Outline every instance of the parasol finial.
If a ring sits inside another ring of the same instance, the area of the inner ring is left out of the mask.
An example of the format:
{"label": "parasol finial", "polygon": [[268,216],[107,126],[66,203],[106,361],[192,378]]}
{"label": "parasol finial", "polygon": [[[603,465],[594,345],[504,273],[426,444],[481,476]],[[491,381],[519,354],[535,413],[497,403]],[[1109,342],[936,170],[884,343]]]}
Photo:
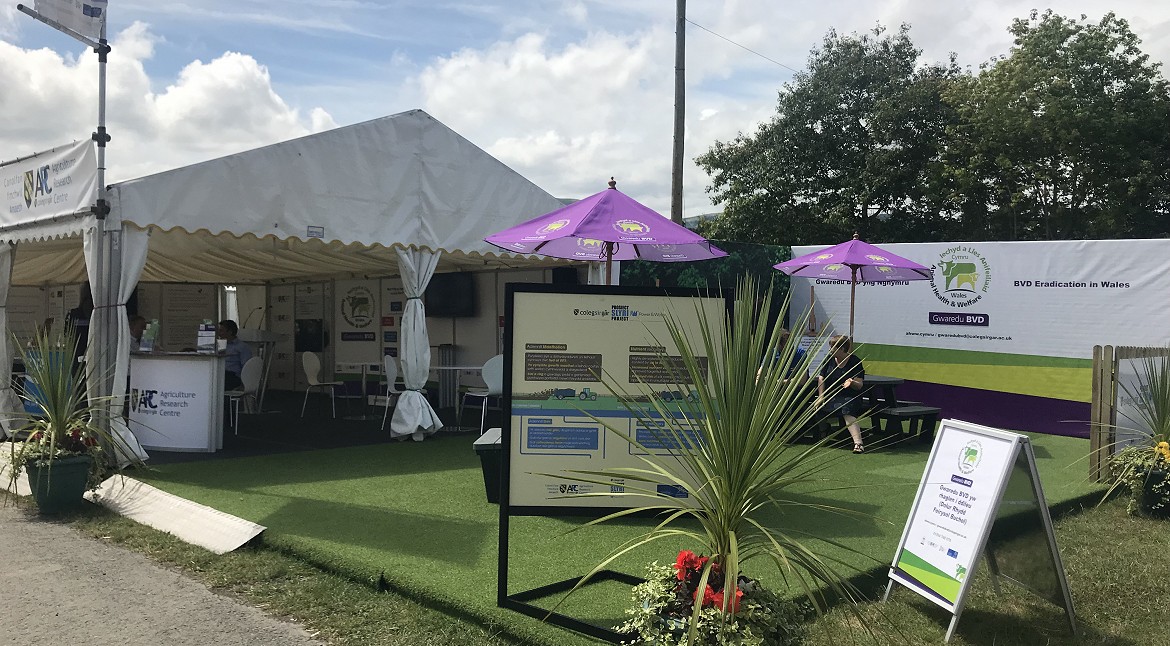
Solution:
{"label": "parasol finial", "polygon": [[615,179],[611,175],[611,178],[608,183],[609,190],[610,189],[616,189],[616,183]]}
{"label": "parasol finial", "polygon": [[852,238],[854,240],[858,240],[859,238],[859,234],[855,231]]}

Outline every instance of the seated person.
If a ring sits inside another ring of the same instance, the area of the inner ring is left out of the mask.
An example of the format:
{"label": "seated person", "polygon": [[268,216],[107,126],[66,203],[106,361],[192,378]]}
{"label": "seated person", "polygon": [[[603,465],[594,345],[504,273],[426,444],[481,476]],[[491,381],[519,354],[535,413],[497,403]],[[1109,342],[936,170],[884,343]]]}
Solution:
{"label": "seated person", "polygon": [[241,374],[243,366],[252,355],[250,347],[244,342],[237,338],[238,326],[234,320],[226,319],[219,322],[217,328],[217,338],[226,339],[225,386],[225,390],[230,390],[242,388]]}
{"label": "seated person", "polygon": [[131,342],[130,351],[135,352],[140,351],[142,337],[147,325],[146,319],[138,314],[129,318],[128,322],[131,338]]}
{"label": "seated person", "polygon": [[[862,453],[864,449],[858,418],[862,412],[862,402],[859,396],[863,390],[865,372],[861,360],[851,353],[852,344],[850,338],[844,335],[832,337],[829,346],[830,357],[824,363],[818,378],[818,404],[827,404],[826,412],[831,415],[837,413],[841,414],[847,426],[854,443],[853,453]],[[824,400],[827,391],[829,398]]]}
{"label": "seated person", "polygon": [[[806,355],[806,350],[798,345],[794,349],[793,354],[785,370],[784,379],[790,379],[797,375],[798,371],[802,370]],[[775,354],[774,361],[780,361],[789,341],[791,334],[786,328],[780,328],[777,333],[779,337]]]}

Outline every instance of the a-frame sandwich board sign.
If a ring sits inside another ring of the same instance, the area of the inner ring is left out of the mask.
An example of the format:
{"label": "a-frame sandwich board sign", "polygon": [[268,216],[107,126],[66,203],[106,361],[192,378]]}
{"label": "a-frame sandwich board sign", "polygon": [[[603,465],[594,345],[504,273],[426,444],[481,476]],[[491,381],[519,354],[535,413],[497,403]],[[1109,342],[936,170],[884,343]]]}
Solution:
{"label": "a-frame sandwich board sign", "polygon": [[1065,609],[1073,633],[1077,632],[1073,603],[1036,466],[1033,448],[1027,436],[948,418],[941,423],[889,573],[891,581],[882,598],[886,601],[895,583],[903,585],[953,614],[944,641],[950,641],[962,613],[980,556],[985,557],[997,592],[999,578],[1010,580]]}

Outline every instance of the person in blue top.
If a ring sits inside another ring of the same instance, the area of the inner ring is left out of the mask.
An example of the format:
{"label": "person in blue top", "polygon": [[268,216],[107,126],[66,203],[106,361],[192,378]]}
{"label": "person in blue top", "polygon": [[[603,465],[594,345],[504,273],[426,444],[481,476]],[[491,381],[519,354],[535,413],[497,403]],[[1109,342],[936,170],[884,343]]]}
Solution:
{"label": "person in blue top", "polygon": [[857,418],[862,413],[862,402],[859,395],[863,389],[865,372],[861,360],[851,353],[852,343],[850,337],[839,335],[832,338],[829,345],[830,357],[824,362],[818,380],[818,403],[825,404],[826,392],[829,396],[825,410],[827,414],[841,413],[854,443],[853,453],[860,453],[864,450],[861,433]]}
{"label": "person in blue top", "polygon": [[[793,354],[784,372],[784,379],[791,379],[804,365],[804,361],[806,354],[806,350],[798,345],[794,349]],[[784,352],[790,337],[790,333],[785,327],[778,330],[779,338],[777,344],[774,360],[780,361]]]}
{"label": "person in blue top", "polygon": [[217,326],[217,337],[226,340],[225,380],[224,387],[226,391],[243,387],[240,375],[244,364],[252,355],[250,347],[244,342],[237,338],[238,326],[234,320],[226,319],[219,322]]}

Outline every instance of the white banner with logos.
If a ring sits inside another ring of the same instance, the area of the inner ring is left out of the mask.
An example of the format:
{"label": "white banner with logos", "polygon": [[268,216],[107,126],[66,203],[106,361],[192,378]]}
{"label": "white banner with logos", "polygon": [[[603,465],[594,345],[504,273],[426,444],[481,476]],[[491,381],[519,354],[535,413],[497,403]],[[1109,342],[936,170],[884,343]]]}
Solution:
{"label": "white banner with logos", "polygon": [[[1170,342],[1170,305],[1163,295],[1170,293],[1170,272],[1161,269],[1170,261],[1170,240],[1105,240],[1091,241],[931,243],[879,245],[883,249],[932,268],[933,280],[891,283],[862,283],[857,286],[855,337],[859,343],[1089,359],[1095,344],[1158,346]],[[816,303],[815,320],[840,332],[849,326],[849,282],[792,278],[794,311],[802,311],[813,297]],[[820,246],[793,247],[794,256],[816,251]]]}
{"label": "white banner with logos", "polygon": [[102,39],[106,18],[108,0],[34,0],[35,11],[45,18],[54,21],[67,28],[94,40]]}
{"label": "white banner with logos", "polygon": [[0,195],[3,212],[2,222],[9,225],[33,223],[40,220],[87,210],[95,203],[97,191],[97,164],[95,147],[91,140],[84,140],[67,146],[63,146],[0,166]]}

